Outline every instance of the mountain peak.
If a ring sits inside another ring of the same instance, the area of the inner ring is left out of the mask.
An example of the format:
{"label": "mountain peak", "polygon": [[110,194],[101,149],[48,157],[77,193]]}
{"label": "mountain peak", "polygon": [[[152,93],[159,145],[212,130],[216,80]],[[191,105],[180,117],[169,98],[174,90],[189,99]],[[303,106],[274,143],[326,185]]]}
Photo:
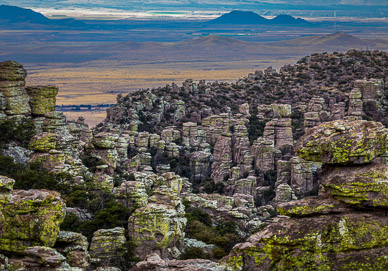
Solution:
{"label": "mountain peak", "polygon": [[250,11],[245,11],[235,10],[228,13],[227,13],[209,22],[212,22],[210,23],[223,24],[261,24],[266,22],[268,20],[263,17],[255,13]]}

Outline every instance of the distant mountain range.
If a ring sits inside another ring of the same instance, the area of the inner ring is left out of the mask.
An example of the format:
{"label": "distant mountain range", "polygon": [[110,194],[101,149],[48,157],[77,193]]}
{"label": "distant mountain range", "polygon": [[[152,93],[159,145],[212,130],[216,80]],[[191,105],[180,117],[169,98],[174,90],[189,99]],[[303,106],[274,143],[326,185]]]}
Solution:
{"label": "distant mountain range", "polygon": [[[46,28],[51,29],[57,27],[84,28],[87,25],[81,21],[72,19],[50,19],[41,14],[30,9],[21,8],[16,6],[0,5],[0,25],[3,29],[8,27],[13,28],[26,29],[33,28],[44,29]],[[267,19],[253,12],[236,10],[223,15],[213,20],[207,22],[208,24],[227,25],[227,24],[236,25],[308,25],[312,24],[304,20],[287,15],[280,15],[272,19]],[[87,27],[91,27],[90,23]],[[101,21],[102,25],[105,22]]]}
{"label": "distant mountain range", "polygon": [[237,24],[244,25],[242,24],[271,25],[287,25],[304,24],[306,25],[311,23],[301,18],[295,18],[291,16],[287,15],[280,15],[272,19],[267,19],[253,12],[247,11],[242,11],[236,10],[229,13],[223,15],[213,20],[209,21],[209,23],[216,24]]}
{"label": "distant mountain range", "polygon": [[59,26],[64,27],[80,27],[84,26],[84,23],[73,19],[65,19],[53,20],[49,19],[40,13],[34,11],[30,9],[27,9],[14,6],[4,5],[0,5],[0,26],[5,27],[10,26],[8,27],[27,28],[25,29],[34,28],[42,28],[42,26],[49,28],[54,28]]}

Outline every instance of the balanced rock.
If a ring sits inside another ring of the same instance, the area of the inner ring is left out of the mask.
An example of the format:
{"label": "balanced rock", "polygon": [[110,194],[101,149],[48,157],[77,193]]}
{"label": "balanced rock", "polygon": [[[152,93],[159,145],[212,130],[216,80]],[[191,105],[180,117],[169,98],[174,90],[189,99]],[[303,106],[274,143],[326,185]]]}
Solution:
{"label": "balanced rock", "polygon": [[54,86],[31,86],[26,88],[26,90],[30,98],[31,114],[35,116],[44,116],[45,114],[55,110],[56,98],[55,98],[58,93],[58,87]]}
{"label": "balanced rock", "polygon": [[370,163],[375,158],[384,154],[388,148],[388,130],[380,123],[368,121],[354,121],[339,120],[328,122],[310,129],[302,138],[296,146],[296,152],[302,158],[309,161],[321,162],[325,164],[340,164],[345,165]]}

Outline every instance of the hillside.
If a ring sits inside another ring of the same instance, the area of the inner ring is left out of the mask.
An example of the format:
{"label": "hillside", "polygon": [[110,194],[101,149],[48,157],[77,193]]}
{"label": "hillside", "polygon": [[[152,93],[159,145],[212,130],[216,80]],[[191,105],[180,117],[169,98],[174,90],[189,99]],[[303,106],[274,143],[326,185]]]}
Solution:
{"label": "hillside", "polygon": [[49,19],[40,13],[34,11],[30,9],[21,8],[16,6],[0,5],[0,16],[1,28],[20,29],[45,29],[68,28],[80,28],[85,27],[84,23],[73,19],[69,19],[53,20]]}
{"label": "hillside", "polygon": [[[388,169],[386,158],[388,147],[388,122],[387,75],[388,53],[380,51],[363,51],[351,50],[345,53],[317,53],[301,58],[296,64],[256,72],[232,83],[185,80],[181,86],[174,84],[117,96],[117,103],[108,109],[105,121],[92,129],[86,125],[83,117],[70,122],[63,113],[54,111],[58,88],[51,85],[26,85],[27,72],[22,65],[14,61],[0,62],[0,268],[7,270],[53,271],[58,270],[113,270],[146,271],[150,270],[259,271],[288,270],[296,266],[327,270],[349,270],[349,266],[367,266],[374,270],[387,270],[387,243]],[[220,39],[207,37],[193,44],[217,44]]]}

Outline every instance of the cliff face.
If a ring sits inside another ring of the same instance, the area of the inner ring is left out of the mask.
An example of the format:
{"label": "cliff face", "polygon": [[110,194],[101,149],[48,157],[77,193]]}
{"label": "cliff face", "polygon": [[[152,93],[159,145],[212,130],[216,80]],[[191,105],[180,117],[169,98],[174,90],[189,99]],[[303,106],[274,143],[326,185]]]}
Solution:
{"label": "cliff face", "polygon": [[[388,62],[387,53],[350,51],[345,54],[317,54],[302,59],[295,65],[281,68],[279,73],[271,68],[251,75],[232,84],[185,81],[181,87],[175,85],[118,96],[116,105],[108,110],[107,119],[92,130],[81,119],[68,122],[62,112],[54,112],[57,88],[52,86],[25,86],[26,71],[16,62],[0,62],[0,127],[5,134],[0,136],[1,158],[0,211],[0,254],[0,265],[11,268],[24,266],[28,270],[72,270],[114,267],[127,270],[141,259],[133,270],[195,270],[196,266],[206,270],[279,270],[319,268],[349,270],[356,266],[381,270],[386,268],[386,231],[388,224],[385,214],[387,206],[386,175],[387,132],[385,128],[387,112],[386,83],[387,75],[384,69]],[[192,258],[207,258],[211,260],[182,260]],[[215,262],[224,257],[221,265]]]}

